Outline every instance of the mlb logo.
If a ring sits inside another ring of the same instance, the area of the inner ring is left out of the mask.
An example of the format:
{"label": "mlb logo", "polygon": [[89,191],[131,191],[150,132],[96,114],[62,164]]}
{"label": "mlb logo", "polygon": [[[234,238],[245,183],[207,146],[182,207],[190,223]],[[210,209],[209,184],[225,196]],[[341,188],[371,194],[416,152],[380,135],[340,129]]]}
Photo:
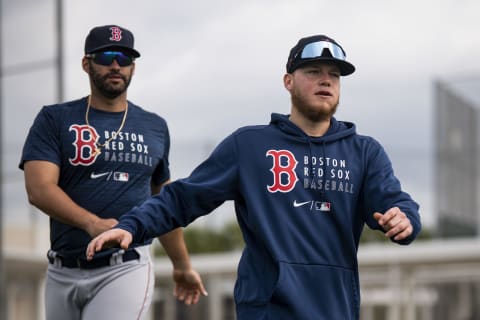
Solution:
{"label": "mlb logo", "polygon": [[318,210],[324,212],[330,212],[331,208],[331,203],[327,202],[321,202],[319,207]]}
{"label": "mlb logo", "polygon": [[125,172],[114,172],[114,177],[113,177],[115,181],[127,182],[129,179],[129,174]]}

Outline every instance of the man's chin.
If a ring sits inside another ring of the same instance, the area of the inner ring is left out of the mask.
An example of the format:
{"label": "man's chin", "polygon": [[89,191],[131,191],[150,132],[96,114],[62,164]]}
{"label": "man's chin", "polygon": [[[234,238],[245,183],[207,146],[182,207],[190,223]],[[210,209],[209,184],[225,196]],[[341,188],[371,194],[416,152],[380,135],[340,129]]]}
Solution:
{"label": "man's chin", "polygon": [[104,96],[110,98],[115,98],[119,96],[125,92],[126,91],[126,87],[122,84],[123,85],[113,86],[108,86],[104,87],[101,91]]}
{"label": "man's chin", "polygon": [[298,96],[292,95],[292,105],[307,119],[313,122],[323,121],[328,120],[334,115],[337,109],[338,103],[329,103],[325,101],[320,102],[316,101],[309,101],[302,99]]}
{"label": "man's chin", "polygon": [[314,113],[310,113],[306,115],[305,115],[308,120],[312,122],[322,122],[330,119],[333,115],[334,114]]}
{"label": "man's chin", "polygon": [[106,97],[106,98],[113,99],[119,97],[124,91],[102,91],[102,95]]}
{"label": "man's chin", "polygon": [[313,122],[316,122],[328,120],[333,117],[336,111],[336,107],[328,109],[319,109],[321,110],[316,109],[304,110],[300,110],[300,114],[301,113],[309,120]]}

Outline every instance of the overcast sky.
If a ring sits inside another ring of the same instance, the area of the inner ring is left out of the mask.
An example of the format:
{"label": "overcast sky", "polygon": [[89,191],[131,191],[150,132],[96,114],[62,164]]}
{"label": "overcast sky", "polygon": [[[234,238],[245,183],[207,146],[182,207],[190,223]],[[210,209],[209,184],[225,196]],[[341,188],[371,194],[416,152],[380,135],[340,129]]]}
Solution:
{"label": "overcast sky", "polygon": [[[346,50],[347,58],[358,68],[354,74],[342,79],[341,100],[337,118],[355,122],[360,133],[374,136],[383,144],[391,156],[396,172],[405,188],[421,205],[425,224],[434,223],[434,210],[432,165],[434,94],[434,83],[438,80],[451,81],[480,74],[480,43],[478,39],[480,2],[472,0],[425,0],[421,1],[349,0],[324,1],[314,0],[265,0],[227,1],[223,0],[177,1],[144,0],[135,2],[123,0],[64,1],[64,25],[65,101],[89,94],[88,80],[80,65],[86,35],[94,25],[117,24],[131,30],[135,36],[135,46],[142,55],[137,61],[136,72],[129,91],[129,100],[163,116],[168,122],[172,138],[171,165],[174,178],[183,177],[193,169],[224,136],[243,125],[268,123],[271,112],[288,113],[290,108],[289,97],[282,84],[288,52],[300,37],[316,34],[326,34],[337,40]],[[22,177],[16,166],[27,130],[42,105],[56,102],[54,60],[55,48],[54,0],[2,0],[2,57],[4,66],[3,111],[2,128],[6,148],[4,170],[8,185],[6,208],[26,208]],[[32,64],[39,68],[25,75],[18,67]]]}

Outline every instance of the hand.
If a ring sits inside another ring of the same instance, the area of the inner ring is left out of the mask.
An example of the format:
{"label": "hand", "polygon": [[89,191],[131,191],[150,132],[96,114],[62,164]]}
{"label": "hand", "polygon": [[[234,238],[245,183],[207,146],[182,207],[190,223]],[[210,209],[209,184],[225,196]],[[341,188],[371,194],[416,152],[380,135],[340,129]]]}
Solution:
{"label": "hand", "polygon": [[388,210],[383,214],[375,212],[373,216],[377,221],[382,228],[386,231],[385,236],[389,238],[394,237],[393,239],[397,241],[402,240],[406,238],[411,235],[413,231],[413,227],[408,217],[397,207],[393,207]]}
{"label": "hand", "polygon": [[122,249],[127,249],[131,243],[133,239],[132,234],[122,229],[114,228],[116,229],[111,229],[102,233],[89,242],[87,247],[86,254],[87,260],[92,260],[95,253],[102,250],[103,248],[114,247],[119,245]]}
{"label": "hand", "polygon": [[117,220],[113,218],[105,219],[100,218],[96,217],[98,218],[90,222],[86,229],[88,233],[92,238],[97,236],[103,232],[108,230],[112,228],[119,223],[118,222]]}
{"label": "hand", "polygon": [[200,276],[195,270],[191,269],[184,270],[178,269],[174,269],[173,274],[173,278],[176,283],[174,290],[174,295],[179,301],[183,301],[187,305],[196,304],[199,300],[201,294],[204,296],[208,296],[208,294],[204,287]]}

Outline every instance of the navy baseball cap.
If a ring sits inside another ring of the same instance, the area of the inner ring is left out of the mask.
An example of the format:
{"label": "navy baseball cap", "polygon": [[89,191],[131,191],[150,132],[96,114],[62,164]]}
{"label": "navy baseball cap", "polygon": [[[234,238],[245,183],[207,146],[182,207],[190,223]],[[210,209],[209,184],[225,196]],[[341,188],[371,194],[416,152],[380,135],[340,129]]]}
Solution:
{"label": "navy baseball cap", "polygon": [[291,49],[286,66],[287,73],[293,73],[296,69],[305,65],[311,62],[320,61],[333,62],[339,67],[341,76],[345,76],[351,74],[355,71],[355,67],[350,62],[346,61],[346,54],[342,47],[334,40],[324,35],[315,35],[300,39],[296,45]]}
{"label": "navy baseball cap", "polygon": [[134,49],[134,36],[128,29],[115,25],[107,25],[103,26],[94,27],[89,33],[85,41],[85,54],[89,54],[110,49],[116,49],[130,54],[136,58],[140,57],[140,53]]}

